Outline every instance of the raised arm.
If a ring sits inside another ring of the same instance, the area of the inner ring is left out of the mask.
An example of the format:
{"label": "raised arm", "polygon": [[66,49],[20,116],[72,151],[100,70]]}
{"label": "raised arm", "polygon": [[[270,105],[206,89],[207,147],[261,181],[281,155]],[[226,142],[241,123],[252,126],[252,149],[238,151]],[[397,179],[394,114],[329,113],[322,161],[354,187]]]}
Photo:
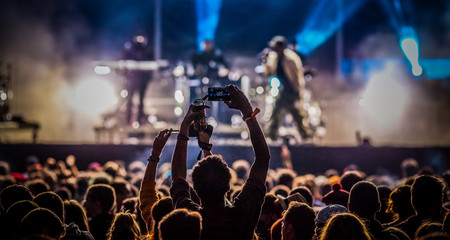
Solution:
{"label": "raised arm", "polygon": [[159,132],[154,141],[150,157],[148,159],[148,163],[146,168],[144,177],[142,181],[139,196],[140,203],[139,208],[140,208],[142,217],[147,224],[148,227],[151,222],[151,209],[153,205],[157,200],[156,183],[156,171],[160,156],[165,145],[167,141],[171,134],[171,130],[166,129]]}
{"label": "raised arm", "polygon": [[253,110],[251,105],[249,101],[242,91],[239,90],[236,86],[232,85],[228,85],[226,88],[229,92],[231,96],[231,101],[225,102],[228,106],[228,107],[240,110],[247,125],[250,133],[250,137],[255,155],[255,160],[252,166],[250,171],[249,178],[256,180],[263,184],[265,183],[266,178],[269,165],[270,155],[269,149],[265,139],[265,137],[257,120],[255,116],[252,116]]}
{"label": "raised arm", "polygon": [[180,178],[185,180],[187,173],[187,162],[186,164],[187,156],[187,147],[189,128],[195,119],[201,116],[202,112],[192,112],[192,107],[191,105],[183,120],[180,127],[180,131],[178,135],[177,140],[172,159],[172,182]]}

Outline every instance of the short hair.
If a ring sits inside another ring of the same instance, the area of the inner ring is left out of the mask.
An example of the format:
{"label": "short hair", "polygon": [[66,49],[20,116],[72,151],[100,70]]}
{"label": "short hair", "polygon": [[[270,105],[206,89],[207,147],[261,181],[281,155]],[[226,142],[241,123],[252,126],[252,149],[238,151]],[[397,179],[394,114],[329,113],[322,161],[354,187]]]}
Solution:
{"label": "short hair", "polygon": [[190,212],[185,209],[176,209],[164,217],[159,224],[160,234],[160,240],[176,240],[180,239],[193,240],[199,240],[201,235],[202,225],[202,219],[201,215],[197,212]]}
{"label": "short hair", "polygon": [[89,231],[89,228],[87,216],[84,208],[75,200],[65,200],[64,203],[65,217],[65,221],[67,224],[74,223],[83,231]]}
{"label": "short hair", "polygon": [[367,181],[362,181],[355,184],[350,191],[349,196],[348,208],[351,212],[355,213],[361,217],[369,217],[374,214],[379,210],[380,206],[380,202],[378,190],[376,186],[372,183]]}
{"label": "short hair", "polygon": [[274,195],[270,193],[266,193],[263,204],[261,208],[261,214],[273,214],[277,216],[279,218],[281,217],[283,210],[279,204],[277,200],[279,199]]}
{"label": "short hair", "polygon": [[370,240],[371,238],[368,231],[363,223],[359,218],[352,214],[348,213],[340,213],[333,216],[328,222],[324,228],[320,238],[320,240],[339,240],[343,239],[356,240]]}
{"label": "short hair", "polygon": [[442,223],[436,222],[424,221],[418,228],[415,233],[414,235],[414,239],[418,239],[432,233],[439,232],[441,232],[443,227]]}
{"label": "short hair", "polygon": [[5,176],[9,175],[10,171],[10,166],[8,162],[4,161],[0,161],[0,176]]}
{"label": "short hair", "polygon": [[296,174],[293,170],[289,169],[282,169],[278,171],[277,176],[278,180],[278,184],[287,186],[290,188],[292,188],[293,182],[296,176]]}
{"label": "short hair", "polygon": [[24,217],[31,211],[40,207],[35,203],[31,201],[27,200],[22,200],[15,203],[8,208],[6,215],[9,219],[20,223],[23,218]]}
{"label": "short hair", "polygon": [[57,239],[64,235],[65,229],[64,225],[58,216],[49,210],[44,208],[39,208],[31,211],[22,219],[22,223],[20,229],[20,234],[22,234],[22,237],[28,237],[41,234]]}
{"label": "short hair", "polygon": [[115,180],[112,184],[111,182],[111,187],[113,187],[117,196],[117,194],[129,196],[131,194],[131,190],[130,185],[126,180]]}
{"label": "short hair", "polygon": [[202,201],[218,201],[223,200],[224,195],[230,188],[230,184],[231,174],[225,161],[223,160],[221,155],[211,155],[199,161],[193,168],[192,176],[193,184],[195,190],[198,194]]}
{"label": "short hair", "polygon": [[274,194],[276,196],[280,195],[284,197],[288,197],[289,196],[290,188],[284,185],[277,185],[271,189],[270,193]]}
{"label": "short hair", "polygon": [[72,192],[66,187],[57,187],[59,188],[55,189],[55,193],[59,196],[60,196],[63,201],[72,199]]}
{"label": "short hair", "polygon": [[25,184],[34,196],[36,196],[41,193],[45,192],[50,191],[50,186],[42,179],[34,179],[32,180],[25,183]]}
{"label": "short hair", "polygon": [[413,176],[417,174],[419,168],[419,164],[418,163],[415,159],[411,158],[407,158],[402,161],[401,166],[403,178],[405,178]]}
{"label": "short hair", "polygon": [[418,239],[419,240],[450,240],[450,235],[446,233],[433,233],[429,234],[425,236]]}
{"label": "short hair", "polygon": [[103,171],[108,174],[113,178],[115,178],[118,174],[120,167],[118,163],[114,161],[107,161],[103,167]]}
{"label": "short hair", "polygon": [[240,159],[242,160],[237,160],[233,162],[232,167],[232,168],[236,173],[238,178],[240,179],[244,179],[248,178],[249,171],[250,169],[250,163],[249,165],[248,161],[244,160]]}
{"label": "short hair", "polygon": [[139,226],[135,220],[133,215],[129,213],[117,213],[112,223],[107,235],[107,239],[110,240],[119,240],[124,239],[135,240],[140,239],[140,230]]}
{"label": "short hair", "polygon": [[308,205],[311,207],[313,206],[313,199],[311,191],[306,187],[304,186],[300,186],[295,188],[288,194],[291,195],[297,193],[301,194],[305,199],[306,200]]}
{"label": "short hair", "polygon": [[315,228],[315,213],[313,209],[305,203],[291,202],[288,209],[285,213],[283,217],[284,220],[293,226],[294,234],[295,232],[296,239],[310,239],[313,237]]}
{"label": "short hair", "polygon": [[285,47],[283,48],[287,47],[287,43],[288,43],[287,39],[283,36],[277,35],[278,36],[274,36],[269,43],[269,46],[273,48],[274,47]]}
{"label": "short hair", "polygon": [[32,200],[39,206],[39,207],[48,209],[57,215],[64,224],[65,217],[64,204],[64,203],[62,199],[56,194],[52,192],[44,192],[39,194]]}
{"label": "short hair", "polygon": [[[30,212],[35,209],[39,208],[39,206],[35,203],[31,201],[27,200],[23,200],[15,203],[9,207],[7,212],[6,213],[5,218],[5,222],[3,222],[4,226],[2,229],[8,229],[8,231],[5,231],[7,236],[8,233],[11,239],[12,238],[18,233],[18,230],[22,219]],[[1,233],[0,237],[1,239],[1,236],[5,237],[5,235]]]}
{"label": "short hair", "polygon": [[392,191],[389,197],[388,207],[387,211],[392,213],[397,214],[400,216],[411,216],[415,214],[414,210],[411,203],[411,186],[407,185],[403,185],[398,187]]}
{"label": "short hair", "polygon": [[417,177],[411,187],[411,196],[412,204],[415,210],[419,213],[424,213],[437,206],[440,208],[442,204],[443,199],[443,195],[444,185],[443,181],[438,178],[431,176],[425,175]]}
{"label": "short hair", "polygon": [[172,198],[170,197],[164,197],[155,203],[152,207],[151,211],[153,222],[147,222],[147,226],[149,231],[153,236],[155,240],[159,240],[159,230],[158,226],[162,218],[173,210],[173,205]]}
{"label": "short hair", "polygon": [[346,171],[341,177],[340,182],[342,186],[342,189],[346,190],[346,191],[350,192],[351,189],[356,183],[364,180],[360,173],[357,171]]}
{"label": "short hair", "polygon": [[95,184],[91,186],[87,189],[86,195],[86,199],[89,198],[93,201],[97,201],[100,202],[102,212],[105,213],[109,212],[113,207],[115,203],[115,190],[111,186],[104,184]]}
{"label": "short hair", "polygon": [[13,204],[18,201],[24,200],[28,200],[32,201],[33,199],[32,193],[31,193],[29,189],[24,186],[15,184],[10,186],[9,186],[4,189],[0,192],[0,204],[3,208],[5,212],[12,204]]}

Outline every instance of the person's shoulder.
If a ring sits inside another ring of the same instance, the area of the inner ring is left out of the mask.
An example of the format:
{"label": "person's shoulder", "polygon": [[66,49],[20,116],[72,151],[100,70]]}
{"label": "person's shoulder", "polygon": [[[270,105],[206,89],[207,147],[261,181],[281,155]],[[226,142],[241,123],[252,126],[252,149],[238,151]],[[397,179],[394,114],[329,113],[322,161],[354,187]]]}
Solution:
{"label": "person's shoulder", "polygon": [[294,61],[300,61],[300,58],[297,53],[290,49],[286,48],[284,51],[284,56],[285,54],[286,58]]}

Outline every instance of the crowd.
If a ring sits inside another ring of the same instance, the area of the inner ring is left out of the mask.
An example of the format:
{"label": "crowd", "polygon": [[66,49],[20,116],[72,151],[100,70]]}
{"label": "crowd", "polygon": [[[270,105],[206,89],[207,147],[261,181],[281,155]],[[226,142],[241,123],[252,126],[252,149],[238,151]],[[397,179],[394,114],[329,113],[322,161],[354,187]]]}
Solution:
{"label": "crowd", "polygon": [[225,102],[229,108],[238,109],[247,125],[254,152],[254,159],[237,160],[229,167],[221,155],[213,155],[214,149],[206,132],[198,131],[198,140],[205,157],[191,169],[187,169],[187,147],[190,126],[201,114],[189,109],[181,123],[171,163],[159,164],[159,158],[172,130],[163,130],[155,138],[147,164],[142,161],[136,161],[127,165],[120,161],[110,161],[103,165],[93,161],[86,170],[81,171],[77,168],[75,156],[68,156],[63,162],[50,158],[43,163],[34,157],[26,158],[26,173],[12,173],[7,162],[0,162],[0,239],[22,239],[26,240],[45,239],[93,239],[97,240],[136,239],[162,240],[185,239],[189,240],[210,239],[256,239],[265,240],[318,239],[322,240],[407,239],[450,239],[450,221],[448,216],[450,171],[438,174],[428,167],[420,166],[413,158],[402,161],[402,176],[367,175],[352,164],[341,173],[332,168],[319,175],[297,175],[289,162],[291,157],[287,148],[283,149],[285,168],[269,170],[270,152],[256,116],[258,111],[253,108],[243,93],[237,87],[229,85],[227,89],[231,96],[231,101]]}

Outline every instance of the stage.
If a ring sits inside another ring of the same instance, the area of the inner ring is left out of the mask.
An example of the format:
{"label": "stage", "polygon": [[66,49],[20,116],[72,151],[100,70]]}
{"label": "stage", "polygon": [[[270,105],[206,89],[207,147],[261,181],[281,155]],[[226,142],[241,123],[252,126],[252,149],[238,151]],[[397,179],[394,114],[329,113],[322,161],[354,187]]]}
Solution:
{"label": "stage", "polygon": [[[400,176],[400,162],[406,158],[413,158],[417,160],[421,167],[427,165],[432,166],[436,172],[442,172],[450,168],[450,147],[333,147],[306,145],[290,147],[294,169],[300,174],[310,173],[319,174],[331,168],[341,171],[349,164],[355,164],[368,174],[389,172]],[[83,144],[79,145],[59,144],[1,144],[0,149],[0,160],[8,161],[11,165],[11,171],[23,172],[25,168],[25,160],[27,156],[36,155],[42,163],[48,157],[52,157],[58,160],[64,159],[69,154],[75,155],[77,159],[77,165],[81,170],[85,170],[89,163],[96,161],[102,163],[111,160],[122,160],[127,163],[135,160],[146,161],[152,147],[148,145],[139,145],[123,144],[119,145],[101,144]],[[221,154],[229,164],[238,159],[244,159],[252,161],[253,153],[250,145],[220,145],[216,144],[211,151],[216,154]],[[195,163],[199,149],[195,141],[191,139],[188,151],[188,167],[192,167]],[[280,146],[270,146],[271,157],[270,168],[281,167],[280,152]],[[163,151],[160,164],[166,162],[170,162],[174,146],[172,140]]]}
{"label": "stage", "polygon": [[[11,163],[13,171],[24,171],[25,157],[35,154],[43,163],[47,157],[62,159],[74,153],[82,170],[91,162],[145,160],[150,152],[152,141],[159,131],[166,128],[179,129],[180,123],[194,98],[203,97],[210,87],[222,87],[230,83],[239,87],[251,102],[253,109],[257,107],[262,111],[257,117],[264,132],[268,135],[273,120],[272,115],[284,118],[279,125],[279,135],[292,136],[296,141],[290,143],[294,167],[300,173],[320,173],[330,168],[341,170],[350,163],[358,164],[365,172],[374,173],[382,168],[396,174],[400,174],[400,162],[407,157],[416,158],[422,165],[432,165],[436,171],[448,170],[450,155],[450,76],[449,25],[450,1],[437,0],[430,4],[426,1],[235,1],[165,1],[124,2],[118,1],[74,1],[70,4],[60,1],[22,3],[6,0],[0,10],[0,33],[6,40],[0,44],[0,159]],[[246,126],[239,111],[228,109],[224,102],[208,102],[211,107],[206,113],[208,123],[214,127],[212,139],[214,153],[222,154],[228,162],[243,158],[249,160],[252,155]],[[277,100],[286,93],[278,72],[268,73],[267,57],[275,52],[270,42],[278,34],[285,36],[283,55],[285,50],[295,57],[302,86],[300,98],[291,102],[300,114],[285,112],[273,114]],[[302,124],[313,137],[310,141],[299,140],[294,116],[303,116]],[[280,143],[270,143],[273,169],[280,166]],[[193,165],[198,152],[196,141],[190,140],[189,165]],[[175,137],[171,137],[161,161],[169,161]],[[374,147],[357,147],[364,139]],[[207,51],[214,59],[203,59]],[[101,15],[97,10],[100,5],[104,7]],[[133,73],[147,73],[137,78]],[[134,84],[136,79],[146,84]]]}

